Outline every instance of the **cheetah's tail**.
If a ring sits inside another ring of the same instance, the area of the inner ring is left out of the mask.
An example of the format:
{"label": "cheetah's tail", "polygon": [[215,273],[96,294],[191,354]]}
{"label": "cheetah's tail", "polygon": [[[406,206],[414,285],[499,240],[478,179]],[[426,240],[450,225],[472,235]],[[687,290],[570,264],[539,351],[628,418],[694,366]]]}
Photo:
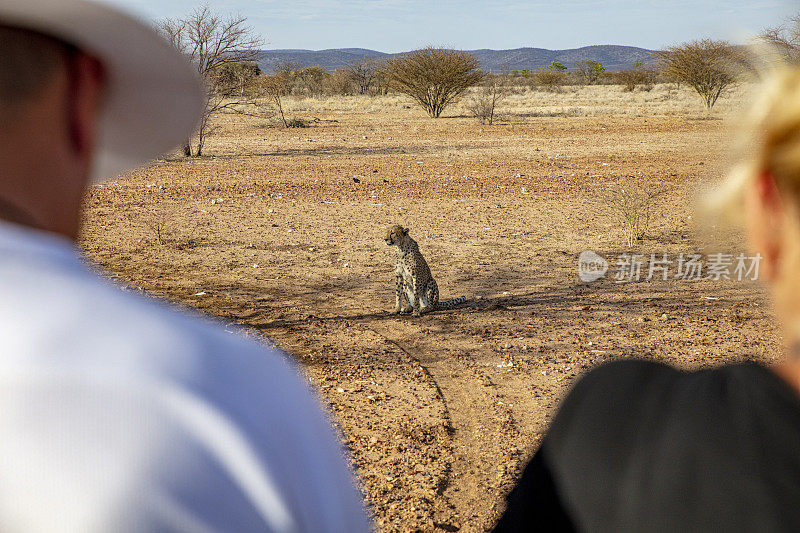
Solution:
{"label": "cheetah's tail", "polygon": [[440,301],[437,306],[437,308],[442,309],[448,309],[453,308],[465,302],[467,297],[461,296],[459,297],[444,301]]}

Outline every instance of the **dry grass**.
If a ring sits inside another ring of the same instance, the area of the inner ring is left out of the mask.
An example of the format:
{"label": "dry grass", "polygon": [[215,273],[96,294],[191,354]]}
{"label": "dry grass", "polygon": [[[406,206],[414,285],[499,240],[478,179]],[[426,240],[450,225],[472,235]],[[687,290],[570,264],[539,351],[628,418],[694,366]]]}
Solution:
{"label": "dry grass", "polygon": [[[702,117],[708,116],[701,99],[690,87],[662,83],[654,85],[648,92],[639,88],[632,92],[625,92],[619,85],[564,86],[553,92],[543,89],[519,87],[498,108],[506,120],[519,121],[532,117],[553,117],[652,116],[656,115]],[[396,112],[403,109],[412,109],[411,115],[424,114],[410,98],[400,95],[382,96],[342,96],[319,98],[287,99],[286,109],[288,114],[333,115],[355,115]],[[745,83],[732,88],[722,96],[712,116],[718,117],[727,115],[739,107],[746,98],[750,87]],[[469,95],[445,111],[445,116],[470,116],[465,106]]]}

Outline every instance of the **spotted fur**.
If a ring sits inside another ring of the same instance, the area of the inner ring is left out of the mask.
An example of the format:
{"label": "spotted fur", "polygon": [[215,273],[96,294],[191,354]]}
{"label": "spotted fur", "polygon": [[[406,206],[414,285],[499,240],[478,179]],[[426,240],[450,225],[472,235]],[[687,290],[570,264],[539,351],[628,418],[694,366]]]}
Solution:
{"label": "spotted fur", "polygon": [[[423,313],[436,309],[451,308],[462,303],[467,299],[463,296],[440,303],[437,283],[432,276],[428,265],[421,253],[415,240],[409,236],[409,230],[399,225],[388,228],[385,239],[387,245],[396,247],[395,268],[396,292],[396,299],[394,313],[398,314],[413,311],[414,316],[419,316]],[[408,308],[402,306],[404,297],[409,304]]]}

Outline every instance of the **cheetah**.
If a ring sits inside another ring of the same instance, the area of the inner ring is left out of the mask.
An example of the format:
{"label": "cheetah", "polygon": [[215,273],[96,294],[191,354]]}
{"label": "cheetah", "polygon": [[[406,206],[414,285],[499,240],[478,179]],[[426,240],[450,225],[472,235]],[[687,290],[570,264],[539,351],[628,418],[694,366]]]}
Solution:
{"label": "cheetah", "polygon": [[[431,310],[451,308],[464,302],[467,299],[463,296],[442,302],[439,301],[439,293],[437,284],[431,274],[428,264],[420,252],[416,241],[408,235],[410,230],[399,225],[394,225],[386,231],[385,241],[388,246],[397,246],[395,262],[396,294],[396,304],[393,314],[407,313],[413,309],[413,315],[418,316]],[[409,302],[409,307],[402,308],[403,297]]]}

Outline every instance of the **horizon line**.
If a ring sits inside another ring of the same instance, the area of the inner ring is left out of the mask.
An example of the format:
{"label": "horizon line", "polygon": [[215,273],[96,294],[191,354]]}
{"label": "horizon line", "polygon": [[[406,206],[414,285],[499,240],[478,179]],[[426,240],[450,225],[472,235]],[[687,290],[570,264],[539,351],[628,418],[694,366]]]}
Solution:
{"label": "horizon line", "polygon": [[[658,50],[635,45],[615,44],[595,44],[575,47],[571,48],[549,48],[534,46],[523,46],[512,48],[455,48],[444,46],[434,46],[434,48],[441,48],[466,51],[493,51],[497,52],[530,49],[537,50],[556,51],[570,51],[596,47],[615,47],[634,48],[651,52]],[[387,52],[375,49],[355,46],[343,46],[339,47],[335,47],[315,49],[307,48],[259,48],[258,51],[285,51],[308,52],[319,52],[349,50],[361,50],[389,55],[403,53],[418,50],[426,47],[415,48],[398,52]]]}

